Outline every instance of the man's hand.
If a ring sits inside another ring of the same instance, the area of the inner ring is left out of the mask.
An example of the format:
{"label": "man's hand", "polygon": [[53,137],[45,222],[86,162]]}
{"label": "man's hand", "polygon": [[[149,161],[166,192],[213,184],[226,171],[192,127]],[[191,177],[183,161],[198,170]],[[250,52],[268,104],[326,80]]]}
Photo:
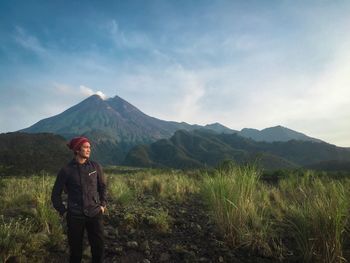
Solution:
{"label": "man's hand", "polygon": [[100,206],[102,213],[103,215],[105,213],[106,209],[106,207],[102,206]]}
{"label": "man's hand", "polygon": [[60,217],[63,221],[65,219],[67,212],[66,210],[64,213],[60,215]]}

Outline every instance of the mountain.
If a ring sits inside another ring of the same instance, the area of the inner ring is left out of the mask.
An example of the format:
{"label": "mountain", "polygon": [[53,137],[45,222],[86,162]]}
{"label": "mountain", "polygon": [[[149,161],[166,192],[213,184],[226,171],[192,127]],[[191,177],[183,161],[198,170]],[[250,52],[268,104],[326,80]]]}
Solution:
{"label": "mountain", "polygon": [[327,161],[324,161],[316,163],[311,164],[306,166],[305,168],[316,170],[325,171],[343,171],[350,172],[350,161],[349,161],[330,160]]}
{"label": "mountain", "polygon": [[118,96],[104,100],[99,95],[93,95],[80,103],[55,116],[42,120],[28,128],[21,130],[23,132],[35,133],[38,132],[48,132],[60,134],[66,137],[70,137],[82,134],[97,132],[98,134],[103,133],[104,137],[100,138],[106,140],[113,140],[134,143],[148,142],[171,136],[177,129],[192,129],[198,127],[185,123],[180,123],[161,120],[148,116],[132,105]]}
{"label": "mountain", "polygon": [[66,163],[72,158],[71,152],[66,145],[66,140],[62,137],[58,135],[48,134],[43,133],[39,134],[32,134],[15,132],[13,133],[8,133],[0,134],[0,176],[11,175],[29,175],[43,171],[55,173]]}
{"label": "mountain", "polygon": [[214,131],[218,133],[226,133],[228,134],[237,133],[238,131],[231,129],[221,124],[216,122],[217,123],[209,124],[205,125],[204,128],[207,129]]}
{"label": "mountain", "polygon": [[209,131],[201,130],[188,131],[180,130],[175,133],[170,139],[163,139],[148,145],[141,145],[133,148],[126,157],[124,164],[128,165],[148,167],[198,168],[208,166],[215,166],[224,160],[230,159],[238,163],[247,163],[258,159],[261,166],[268,169],[295,168],[305,166],[309,164],[330,160],[350,161],[350,152],[346,149],[322,142],[304,141],[291,140],[286,142],[258,142],[251,139],[242,137],[237,134],[216,134]]}
{"label": "mountain", "polygon": [[267,142],[280,141],[299,140],[303,141],[307,141],[322,142],[321,140],[310,137],[305,135],[305,134],[298,132],[295,131],[282,126],[276,126],[274,127],[266,128],[260,131],[260,130],[249,128],[245,128],[241,130],[238,134],[243,137],[250,138],[256,141],[263,141]]}
{"label": "mountain", "polygon": [[61,135],[68,139],[76,136],[83,135],[89,137],[93,143],[94,149],[92,157],[98,160],[104,164],[111,164],[120,163],[124,158],[128,150],[135,145],[139,144],[152,142],[162,138],[169,138],[177,129],[193,129],[201,126],[195,125],[191,125],[184,122],[181,123],[161,120],[148,116],[132,105],[118,96],[104,100],[99,95],[93,95],[80,103],[55,116],[40,121],[28,128],[21,130],[21,132],[33,133],[44,132],[48,132]]}
{"label": "mountain", "polygon": [[86,136],[91,140],[93,148],[92,157],[103,164],[120,164],[124,159],[131,148],[140,144],[148,144],[161,139],[168,139],[178,130],[184,130],[191,131],[195,129],[202,129],[215,134],[230,134],[237,133],[241,136],[251,138],[258,141],[287,141],[292,139],[318,141],[318,140],[297,132],[280,126],[268,128],[261,131],[250,129],[244,129],[240,132],[229,128],[219,123],[209,124],[205,126],[193,125],[183,122],[177,122],[161,120],[147,115],[128,102],[117,96],[105,100],[97,95],[93,95],[61,113],[52,117],[44,119],[27,128],[19,131],[30,133],[51,133],[60,135],[67,139],[81,135]]}

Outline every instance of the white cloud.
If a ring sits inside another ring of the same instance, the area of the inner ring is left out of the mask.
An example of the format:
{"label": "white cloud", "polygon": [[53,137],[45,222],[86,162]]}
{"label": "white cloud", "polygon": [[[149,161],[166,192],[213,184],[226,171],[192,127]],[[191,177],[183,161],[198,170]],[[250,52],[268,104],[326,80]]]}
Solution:
{"label": "white cloud", "polygon": [[160,68],[144,67],[141,65],[136,66],[129,72],[124,72],[119,78],[115,79],[114,85],[118,88],[118,95],[124,98],[147,114],[154,117],[167,120],[184,121],[194,123],[201,121],[201,108],[200,101],[205,95],[206,89],[205,84],[199,76],[195,72],[186,69],[179,64],[167,64]]}
{"label": "white cloud", "polygon": [[95,94],[95,92],[91,89],[83,85],[80,85],[79,89],[80,93],[86,96],[90,96]]}
{"label": "white cloud", "polygon": [[175,73],[176,83],[177,83],[178,95],[173,107],[174,107],[175,111],[177,114],[176,118],[181,121],[185,120],[186,121],[194,123],[199,121],[200,119],[199,117],[202,109],[200,108],[199,101],[205,94],[205,87],[201,80],[197,76],[191,72],[186,71],[181,68]]}
{"label": "white cloud", "polygon": [[103,99],[105,99],[108,97],[101,91],[95,91],[92,89],[83,85],[80,85],[79,89],[80,93],[86,96],[88,96],[95,95],[95,94],[99,96]]}
{"label": "white cloud", "polygon": [[76,88],[72,86],[65,84],[59,83],[55,83],[53,84],[54,88],[54,92],[59,95],[64,96],[68,95],[69,96],[73,96],[78,98],[82,98],[94,95],[99,95],[102,99],[106,99],[108,97],[101,91],[95,91],[91,88],[88,87],[84,85],[80,85],[79,88]]}
{"label": "white cloud", "polygon": [[153,42],[150,37],[146,34],[142,32],[137,31],[133,31],[129,32],[123,31],[117,21],[113,19],[109,24],[108,26],[110,35],[116,46],[116,47],[120,48],[141,49],[145,50],[147,49],[151,49],[155,46]]}
{"label": "white cloud", "polygon": [[[106,99],[104,92],[89,87],[102,87],[107,94],[119,95],[134,104],[147,114],[163,119],[203,124],[217,121],[238,130],[244,127],[262,128],[280,124],[331,142],[349,141],[344,131],[350,130],[350,77],[350,53],[348,49],[350,43],[348,34],[349,24],[348,8],[344,8],[339,16],[339,5],[333,5],[332,9],[320,7],[316,10],[313,4],[304,9],[304,4],[286,4],[279,8],[273,8],[264,12],[249,12],[250,8],[244,12],[224,5],[220,5],[224,12],[215,12],[212,6],[204,11],[203,17],[187,18],[182,20],[174,13],[173,19],[167,12],[164,18],[165,23],[151,30],[139,31],[144,25],[130,27],[115,20],[103,21],[103,30],[111,42],[92,50],[81,50],[75,53],[65,49],[53,49],[21,27],[17,26],[12,37],[20,47],[51,59],[47,64],[51,66],[46,75],[36,68],[36,75],[28,74],[33,85],[37,85],[38,79],[45,75],[47,83],[64,75],[66,83],[76,83],[71,85],[54,83],[55,97],[50,99],[63,109],[73,105],[85,97],[97,94]],[[115,48],[124,50],[115,52]]]}
{"label": "white cloud", "polygon": [[66,84],[56,83],[53,84],[55,92],[59,93],[57,94],[62,94],[67,95],[65,94],[72,95],[75,93],[74,89],[70,86]]}
{"label": "white cloud", "polygon": [[17,43],[23,47],[34,52],[39,55],[47,55],[47,51],[36,37],[29,34],[21,27],[16,25],[15,30],[14,38]]}

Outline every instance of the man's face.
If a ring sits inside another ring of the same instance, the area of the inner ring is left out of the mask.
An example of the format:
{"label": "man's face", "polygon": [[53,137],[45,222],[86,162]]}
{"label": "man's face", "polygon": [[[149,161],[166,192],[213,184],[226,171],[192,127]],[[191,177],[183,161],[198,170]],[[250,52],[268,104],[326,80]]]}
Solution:
{"label": "man's face", "polygon": [[89,142],[84,142],[86,143],[83,143],[80,149],[81,150],[76,153],[82,158],[89,158],[90,156],[91,147]]}

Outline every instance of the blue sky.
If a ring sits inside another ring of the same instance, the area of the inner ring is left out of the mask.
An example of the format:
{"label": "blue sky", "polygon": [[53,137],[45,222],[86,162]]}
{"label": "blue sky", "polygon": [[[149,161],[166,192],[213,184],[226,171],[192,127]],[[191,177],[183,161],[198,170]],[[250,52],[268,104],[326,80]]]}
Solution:
{"label": "blue sky", "polygon": [[350,146],[350,35],[350,1],[297,1],[293,0],[259,1],[244,0],[240,1],[160,1],[24,1],[2,0],[0,7],[0,132],[13,131],[27,127],[42,119],[55,115],[97,92],[107,97],[120,96],[149,115],[162,119],[201,124],[219,122],[231,128],[240,130],[245,127],[261,129],[277,125],[282,125],[340,146]]}

